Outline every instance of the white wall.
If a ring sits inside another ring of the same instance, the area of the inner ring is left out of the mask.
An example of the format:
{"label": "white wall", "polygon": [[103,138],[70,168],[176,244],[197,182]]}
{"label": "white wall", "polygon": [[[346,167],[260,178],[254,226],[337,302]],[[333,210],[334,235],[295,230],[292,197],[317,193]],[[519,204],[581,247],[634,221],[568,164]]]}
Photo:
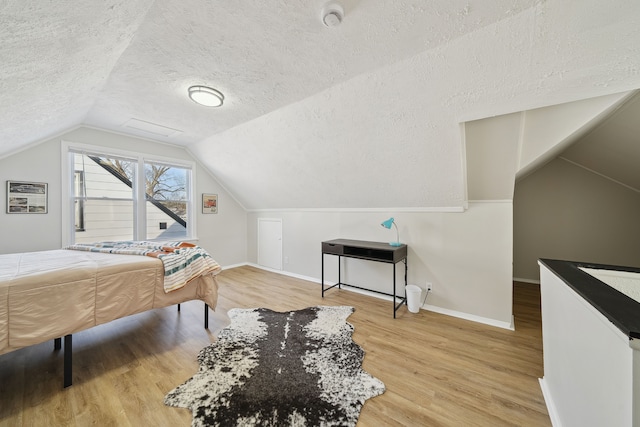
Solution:
{"label": "white wall", "polygon": [[624,92],[615,94],[592,98],[535,109],[524,112],[522,135],[522,146],[518,169],[518,177],[522,177],[531,172],[537,167],[552,159],[591,129],[618,106],[628,98],[633,92]]}
{"label": "white wall", "polygon": [[638,350],[630,349],[629,338],[545,266],[541,265],[541,288],[544,358],[544,377],[541,381],[544,396],[554,426],[572,427],[595,426],[635,426],[632,420],[634,405],[634,382],[637,391],[639,377],[633,366],[634,353]]}
{"label": "white wall", "polygon": [[523,113],[514,113],[487,119],[468,122],[464,124],[467,173],[467,190],[469,200],[512,200],[513,196]]}
{"label": "white wall", "polygon": [[[401,242],[408,244],[408,282],[424,289],[426,281],[433,282],[433,290],[426,303],[431,309],[503,327],[510,327],[512,311],[512,202],[497,203],[470,203],[468,211],[458,213],[438,212],[350,211],[345,210],[305,211],[278,211],[250,212],[248,216],[248,261],[257,263],[257,218],[283,218],[283,256],[289,261],[282,266],[286,272],[319,280],[321,275],[321,241],[339,238],[376,241],[395,241],[395,232],[379,226],[382,221],[393,215],[399,228]],[[391,293],[392,270],[390,265],[356,260],[346,260],[342,281]],[[325,280],[337,280],[337,262],[334,256],[325,255]],[[402,264],[398,264],[398,283],[402,283]]]}
{"label": "white wall", "polygon": [[[60,248],[62,244],[61,229],[62,220],[61,213],[61,140],[108,147],[113,149],[147,153],[169,158],[193,161],[195,160],[184,148],[87,128],[80,128],[43,142],[11,156],[0,159],[0,181],[5,187],[3,197],[6,201],[6,181],[11,180],[45,182],[49,184],[49,212],[45,214],[6,214],[6,204],[0,213],[0,253],[8,253],[54,249]],[[246,212],[199,163],[196,168],[196,176],[195,203],[198,244],[208,250],[221,265],[231,265],[245,262],[247,258],[246,251]],[[218,193],[218,214],[202,214],[201,203],[201,193]]]}
{"label": "white wall", "polygon": [[545,258],[640,267],[640,228],[637,223],[640,210],[640,194],[621,185],[561,159],[555,159],[544,167],[529,175],[516,184],[514,202],[514,277],[534,281],[539,281],[538,258]]}

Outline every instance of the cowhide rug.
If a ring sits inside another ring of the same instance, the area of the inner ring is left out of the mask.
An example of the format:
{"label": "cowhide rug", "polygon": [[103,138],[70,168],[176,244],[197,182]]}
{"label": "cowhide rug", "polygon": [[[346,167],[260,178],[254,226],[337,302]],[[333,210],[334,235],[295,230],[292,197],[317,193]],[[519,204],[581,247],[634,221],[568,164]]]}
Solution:
{"label": "cowhide rug", "polygon": [[233,309],[228,312],[232,323],[220,332],[218,340],[199,352],[200,370],[190,379],[170,392],[165,398],[165,405],[190,408],[194,415],[192,426],[253,426],[355,426],[362,406],[367,399],[385,392],[384,384],[360,368],[365,352],[352,340],[353,326],[345,321],[353,311],[352,307],[337,307],[322,306],[281,313],[262,308],[254,309]]}

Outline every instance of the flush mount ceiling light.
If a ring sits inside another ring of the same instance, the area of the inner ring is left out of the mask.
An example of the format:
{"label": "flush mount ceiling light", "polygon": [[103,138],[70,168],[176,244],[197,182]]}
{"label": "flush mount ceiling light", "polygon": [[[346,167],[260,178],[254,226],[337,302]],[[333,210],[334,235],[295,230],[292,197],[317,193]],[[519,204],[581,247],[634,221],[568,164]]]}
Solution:
{"label": "flush mount ceiling light", "polygon": [[323,8],[321,12],[321,18],[324,25],[328,27],[334,27],[340,25],[344,16],[344,11],[341,5],[335,2],[328,2]]}
{"label": "flush mount ceiling light", "polygon": [[201,86],[198,85],[189,87],[188,92],[190,98],[195,102],[201,105],[209,107],[218,107],[222,105],[224,100],[224,95],[219,91],[215,89],[205,86]]}

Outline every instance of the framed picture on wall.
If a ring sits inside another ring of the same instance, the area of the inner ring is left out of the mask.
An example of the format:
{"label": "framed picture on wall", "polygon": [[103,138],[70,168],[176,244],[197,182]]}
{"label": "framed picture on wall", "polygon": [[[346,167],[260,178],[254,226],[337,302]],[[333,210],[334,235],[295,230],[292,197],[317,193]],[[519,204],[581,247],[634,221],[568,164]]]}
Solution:
{"label": "framed picture on wall", "polygon": [[7,196],[6,213],[45,214],[48,212],[48,184],[35,182],[13,181],[7,180]]}
{"label": "framed picture on wall", "polygon": [[217,194],[209,194],[203,193],[202,198],[202,214],[218,214],[218,198]]}

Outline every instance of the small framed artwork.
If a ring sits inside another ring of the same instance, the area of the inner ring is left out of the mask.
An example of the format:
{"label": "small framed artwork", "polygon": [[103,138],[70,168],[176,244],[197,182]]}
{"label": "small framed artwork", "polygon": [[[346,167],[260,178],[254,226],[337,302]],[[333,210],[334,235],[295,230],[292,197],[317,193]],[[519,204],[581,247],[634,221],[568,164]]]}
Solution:
{"label": "small framed artwork", "polygon": [[16,181],[7,181],[7,213],[43,214],[48,212],[48,183]]}
{"label": "small framed artwork", "polygon": [[202,214],[218,214],[218,198],[217,194],[210,194],[202,193]]}

